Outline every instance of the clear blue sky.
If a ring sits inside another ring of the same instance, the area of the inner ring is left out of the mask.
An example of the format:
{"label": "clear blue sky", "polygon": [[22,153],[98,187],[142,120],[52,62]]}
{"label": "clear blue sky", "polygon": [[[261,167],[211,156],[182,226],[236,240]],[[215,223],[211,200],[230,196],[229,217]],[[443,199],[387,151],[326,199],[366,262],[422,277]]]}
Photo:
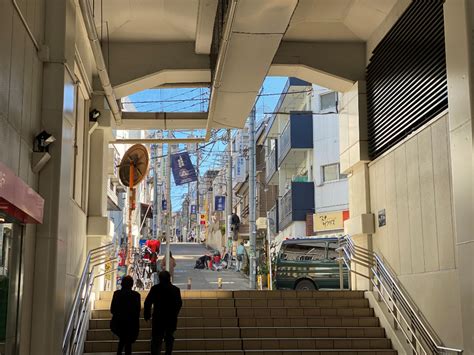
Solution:
{"label": "clear blue sky", "polygon": [[[202,112],[207,111],[209,100],[209,89],[205,88],[181,88],[179,89],[152,89],[143,91],[129,96],[129,100],[138,112]],[[256,105],[257,117],[257,122],[263,119],[266,113],[273,112],[279,97],[287,81],[287,77],[267,77],[264,82],[262,89],[262,93],[275,95],[259,97]],[[207,170],[216,168],[221,165],[223,155],[227,144],[219,141],[214,144],[209,145],[202,150],[201,161],[202,162],[200,171],[201,175]],[[187,185],[176,186],[173,180],[171,193],[172,197],[172,206],[174,211],[180,210],[184,194],[187,192]],[[197,130],[193,132],[189,131],[179,131],[175,132],[175,137],[189,137],[192,133],[195,136],[202,136],[205,132]],[[191,155],[194,164],[196,159],[196,153]],[[186,149],[186,145],[180,145],[179,149],[182,150]],[[224,131],[219,131],[218,136],[224,135]]]}

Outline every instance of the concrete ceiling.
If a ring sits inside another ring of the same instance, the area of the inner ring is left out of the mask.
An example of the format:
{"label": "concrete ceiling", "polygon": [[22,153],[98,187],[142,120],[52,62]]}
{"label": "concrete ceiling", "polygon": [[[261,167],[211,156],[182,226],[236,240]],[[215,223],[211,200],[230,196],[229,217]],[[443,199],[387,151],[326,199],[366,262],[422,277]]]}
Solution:
{"label": "concrete ceiling", "polygon": [[[96,0],[94,11],[98,33],[107,38],[107,25],[108,27],[110,41],[115,42],[144,42],[148,41],[161,42],[175,42],[194,41],[195,39],[199,0]],[[105,24],[101,29],[101,23]]]}
{"label": "concrete ceiling", "polygon": [[367,41],[375,30],[382,22],[398,0],[300,0],[284,37],[284,41]]}
{"label": "concrete ceiling", "polygon": [[[365,45],[396,5],[409,0],[229,0],[229,7],[234,9],[231,20],[221,24],[228,38],[219,39],[218,65],[213,69],[210,54],[218,0],[94,0],[94,19],[99,37],[110,44],[103,47],[104,56],[110,64],[109,75],[116,96],[120,98],[138,91],[163,85],[188,84],[210,85],[212,89],[207,128],[228,127],[243,127],[265,75],[293,76],[343,92],[351,87],[355,81],[365,77],[366,50]],[[200,128],[203,124],[201,116],[197,124]]]}

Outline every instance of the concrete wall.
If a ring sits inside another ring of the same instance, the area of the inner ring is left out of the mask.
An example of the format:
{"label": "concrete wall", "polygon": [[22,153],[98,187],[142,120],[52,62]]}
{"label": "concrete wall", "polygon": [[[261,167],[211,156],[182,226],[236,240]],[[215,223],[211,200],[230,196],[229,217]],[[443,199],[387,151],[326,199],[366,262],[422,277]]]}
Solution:
{"label": "concrete wall", "polygon": [[[35,48],[12,5],[11,1],[1,1],[0,6],[0,42],[2,46],[0,53],[0,160],[5,164],[18,176],[36,190],[38,186],[38,175],[33,173],[30,166],[30,156],[33,149],[34,136],[39,133],[41,128],[42,67]],[[24,261],[23,280],[24,284],[20,325],[21,336],[28,341],[20,343],[20,354],[30,354],[29,339],[31,334],[33,287],[36,239],[36,226],[28,225],[24,230],[24,240],[28,247],[24,248],[23,263]],[[44,15],[44,0],[18,2],[32,31],[38,40],[42,40]]]}
{"label": "concrete wall", "polygon": [[[19,0],[18,4],[23,15],[36,40],[40,45],[44,43],[49,49],[50,59],[43,62],[10,0],[0,2],[0,42],[2,46],[0,53],[0,160],[23,180],[40,193],[45,200],[45,213],[43,226],[26,225],[24,229],[25,247],[23,258],[24,262],[22,311],[20,321],[20,354],[49,354],[58,353],[66,315],[71,303],[86,252],[86,231],[87,225],[86,204],[77,204],[71,196],[74,155],[75,103],[76,78],[72,77],[76,63],[84,75],[80,82],[90,92],[94,65],[81,19],[76,16],[77,5],[72,1]],[[52,158],[38,175],[32,172],[30,162],[34,138],[43,128],[57,137],[50,150]],[[84,160],[84,175],[87,175],[87,160]],[[88,140],[86,135],[84,149],[87,155]],[[84,193],[88,192],[84,181]],[[87,123],[87,109],[84,113]],[[62,63],[65,58],[67,67]]]}
{"label": "concrete wall", "polygon": [[[386,154],[369,164],[370,202],[372,212],[375,216],[375,232],[372,236],[374,250],[383,256],[424,315],[446,344],[460,344],[462,340],[461,325],[459,321],[461,314],[459,299],[459,281],[456,269],[455,242],[453,219],[449,149],[448,116],[445,115]],[[386,214],[386,226],[379,227],[377,221],[377,213],[384,209]]]}

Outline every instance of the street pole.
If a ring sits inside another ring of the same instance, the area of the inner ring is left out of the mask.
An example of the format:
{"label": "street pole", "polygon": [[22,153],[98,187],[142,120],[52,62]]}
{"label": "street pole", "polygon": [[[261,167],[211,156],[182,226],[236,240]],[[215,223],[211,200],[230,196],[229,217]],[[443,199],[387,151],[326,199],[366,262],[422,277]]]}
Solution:
{"label": "street pole", "polygon": [[196,144],[197,162],[197,169],[196,194],[196,217],[197,225],[196,227],[197,231],[195,243],[197,240],[199,243],[201,236],[200,238],[201,233],[200,216],[200,195],[199,188],[200,172],[199,168],[200,158],[199,144]]}
{"label": "street pole", "polygon": [[153,196],[153,239],[158,239],[158,232],[157,234],[158,225],[157,227],[158,221],[158,166],[158,151],[157,144],[154,144],[153,147],[154,162],[153,163],[153,188],[154,186]]}
{"label": "street pole", "polygon": [[250,275],[250,289],[256,289],[256,161],[255,156],[256,152],[255,141],[255,118],[256,114],[254,106],[251,112],[249,127],[249,161],[249,221],[250,243],[250,253],[249,257],[250,261],[250,267],[249,271]]}
{"label": "street pole", "polygon": [[[161,239],[162,232],[163,228],[162,207],[162,202],[163,198],[162,191],[162,164],[163,160],[161,156],[162,156],[163,152],[163,144],[157,144],[156,146],[158,159],[157,160],[157,238]],[[158,131],[158,137],[161,138],[162,136],[162,131]]]}
{"label": "street pole", "polygon": [[[171,145],[169,142],[167,145],[167,150],[166,173],[166,189],[167,187],[166,196],[167,208],[166,212],[167,216],[166,222],[167,220],[166,242],[167,246],[166,253],[166,271],[170,271],[170,245],[171,223],[172,212],[171,195]],[[170,137],[171,131],[168,131],[168,137]]]}
{"label": "street pole", "polygon": [[226,208],[226,222],[227,246],[230,250],[231,256],[233,252],[232,243],[231,222],[233,193],[232,188],[232,150],[231,131],[229,128],[227,131],[228,144],[227,151],[228,160],[227,158],[227,184],[226,191],[227,189]]}
{"label": "street pole", "polygon": [[[267,216],[267,254],[268,260],[269,280],[268,289],[272,291],[273,283],[272,267],[271,246],[271,231],[270,222],[271,224],[270,218],[270,214],[267,210],[266,218]],[[271,222],[274,223],[274,221]]]}

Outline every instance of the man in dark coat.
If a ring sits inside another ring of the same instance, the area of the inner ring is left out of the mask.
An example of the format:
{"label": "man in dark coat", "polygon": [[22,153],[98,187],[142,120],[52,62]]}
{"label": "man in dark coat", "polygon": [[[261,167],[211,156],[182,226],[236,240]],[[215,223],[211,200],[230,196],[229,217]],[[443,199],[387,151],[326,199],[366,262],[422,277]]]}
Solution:
{"label": "man in dark coat", "polygon": [[112,332],[119,337],[119,342],[117,351],[117,355],[121,355],[124,349],[126,355],[132,355],[132,345],[137,339],[139,332],[139,320],[141,308],[141,303],[140,294],[137,292],[132,290],[133,282],[133,278],[130,276],[125,276],[122,280],[121,285],[121,289],[114,292],[110,310],[112,314],[112,319],[110,323],[110,327]]}
{"label": "man in dark coat", "polygon": [[182,300],[179,288],[171,284],[171,278],[170,273],[166,271],[162,271],[159,275],[159,284],[152,287],[146,298],[144,306],[144,317],[147,322],[151,317],[151,308],[153,305],[152,330],[151,355],[159,355],[161,352],[161,346],[164,338],[166,346],[166,350],[165,354],[172,354],[174,338],[174,333],[177,327],[177,320],[179,312],[182,306]]}

